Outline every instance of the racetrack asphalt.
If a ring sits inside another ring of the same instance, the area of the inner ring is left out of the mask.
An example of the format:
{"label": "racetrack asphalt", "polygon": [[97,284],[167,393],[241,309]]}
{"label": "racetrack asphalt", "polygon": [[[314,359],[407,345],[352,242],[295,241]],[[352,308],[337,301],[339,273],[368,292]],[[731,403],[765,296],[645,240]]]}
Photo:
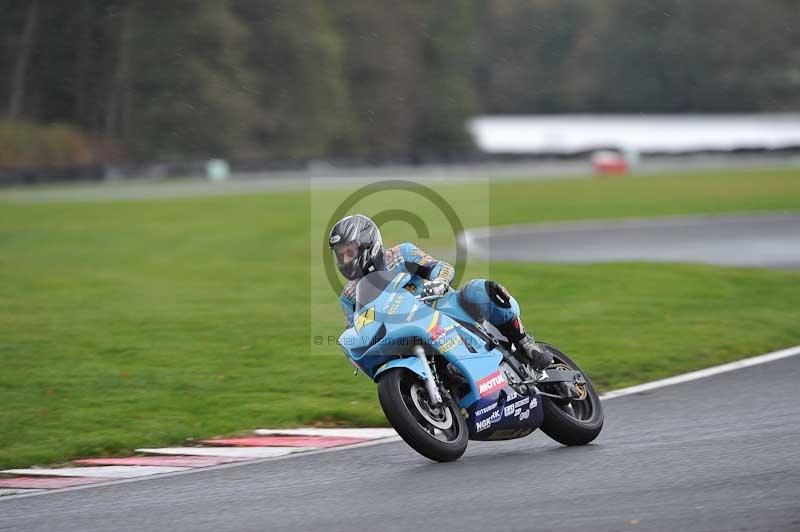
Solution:
{"label": "racetrack asphalt", "polygon": [[160,478],[0,500],[0,531],[270,531],[433,530],[442,531],[489,530],[680,530],[684,532],[719,530],[800,530],[800,409],[797,384],[800,379],[800,355],[643,393],[605,400],[606,424],[599,438],[591,446],[564,448],[540,433],[515,441],[486,443],[472,442],[462,460],[446,464],[432,463],[398,442]]}
{"label": "racetrack asphalt", "polygon": [[496,260],[511,260],[541,262],[576,263],[617,262],[621,261],[694,262],[722,265],[800,269],[800,213],[774,213],[713,216],[694,216],[537,224],[487,228],[468,230],[468,252]]}

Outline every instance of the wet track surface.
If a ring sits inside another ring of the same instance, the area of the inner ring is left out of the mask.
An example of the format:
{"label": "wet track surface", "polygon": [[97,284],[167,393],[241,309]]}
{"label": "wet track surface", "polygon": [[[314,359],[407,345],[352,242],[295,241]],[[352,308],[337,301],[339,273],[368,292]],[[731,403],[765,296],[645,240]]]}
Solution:
{"label": "wet track surface", "polygon": [[563,448],[540,433],[513,442],[471,443],[464,457],[455,463],[437,464],[422,458],[401,442],[175,476],[0,501],[0,531],[237,531],[464,530],[800,530],[800,406],[797,401],[800,356],[605,402],[606,426],[595,444],[579,448]]}
{"label": "wet track surface", "polygon": [[578,263],[631,261],[641,260],[663,262],[693,262],[722,265],[800,269],[800,213],[720,216],[703,216],[581,222],[519,226],[474,231],[469,249],[486,258],[541,262]]}

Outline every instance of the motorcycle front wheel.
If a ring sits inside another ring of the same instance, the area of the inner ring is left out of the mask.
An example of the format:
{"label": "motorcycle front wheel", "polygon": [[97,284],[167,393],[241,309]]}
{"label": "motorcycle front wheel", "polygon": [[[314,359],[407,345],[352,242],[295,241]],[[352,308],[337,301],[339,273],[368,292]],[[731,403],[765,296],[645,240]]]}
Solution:
{"label": "motorcycle front wheel", "polygon": [[[591,382],[574,361],[554,347],[548,344],[540,343],[540,347],[549,351],[553,356],[553,363],[546,369],[547,373],[561,369],[582,371],[586,383],[575,387],[582,397],[578,399],[559,399],[543,396],[542,403],[544,418],[541,430],[551,438],[564,445],[584,445],[594,440],[600,434],[604,421],[604,414],[600,400]],[[557,388],[562,385],[554,383],[550,386],[554,389],[548,389],[544,386],[542,391],[558,394],[563,391]]]}
{"label": "motorcycle front wheel", "polygon": [[378,385],[378,394],[380,403],[386,417],[404,441],[416,451],[429,459],[440,462],[453,461],[462,456],[466,449],[468,441],[468,431],[466,422],[453,400],[444,396],[442,404],[436,406],[432,405],[423,381],[415,373],[402,369],[392,369],[381,376]]}

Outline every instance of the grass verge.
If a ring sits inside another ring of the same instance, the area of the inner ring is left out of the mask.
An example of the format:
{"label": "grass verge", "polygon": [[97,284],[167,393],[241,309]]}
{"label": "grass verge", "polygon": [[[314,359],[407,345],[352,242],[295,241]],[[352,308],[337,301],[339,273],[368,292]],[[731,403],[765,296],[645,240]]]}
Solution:
{"label": "grass verge", "polygon": [[[255,427],[323,423],[362,425],[384,425],[372,382],[354,377],[337,346],[310,347],[311,277],[320,274],[310,251],[309,193],[299,193],[97,203],[0,204],[0,468],[19,467],[93,455],[124,453],[137,446],[171,444]],[[800,273],[690,265],[618,264],[570,266],[492,263],[492,277],[506,284],[522,303],[525,320],[538,336],[575,355],[601,389],[615,388],[723,362],[799,343]],[[490,223],[497,224],[576,219],[800,209],[800,172],[778,171],[694,174],[640,178],[495,184],[491,186],[437,186],[450,203],[462,205],[466,227],[485,223],[485,218],[469,215],[480,202],[490,202]],[[333,296],[323,317],[311,323],[312,333],[337,335],[342,319]],[[387,242],[409,240],[408,228],[393,221],[384,233]],[[376,211],[397,205],[397,197],[376,197],[368,206]],[[338,203],[345,195],[331,190],[327,200]],[[448,239],[433,235],[432,245],[445,245]],[[434,216],[420,204],[420,217]]]}

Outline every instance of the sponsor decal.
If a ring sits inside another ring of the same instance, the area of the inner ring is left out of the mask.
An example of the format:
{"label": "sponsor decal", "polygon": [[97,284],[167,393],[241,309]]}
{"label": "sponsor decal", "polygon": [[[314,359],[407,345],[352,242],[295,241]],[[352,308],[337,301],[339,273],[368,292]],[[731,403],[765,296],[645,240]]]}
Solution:
{"label": "sponsor decal", "polygon": [[491,426],[491,422],[489,418],[487,418],[476,422],[476,432],[479,432],[489,428]]}
{"label": "sponsor decal", "polygon": [[489,412],[493,410],[497,407],[497,402],[494,402],[478,410],[476,410],[475,414],[476,416],[480,416]]}
{"label": "sponsor decal", "polygon": [[[350,281],[343,287],[343,295],[348,298],[352,299],[355,293],[357,282],[355,281]],[[351,302],[354,304],[354,301]]]}
{"label": "sponsor decal", "polygon": [[529,403],[531,399],[530,397],[525,397],[511,405],[513,409],[517,409]]}
{"label": "sponsor decal", "polygon": [[375,321],[375,307],[370,307],[369,309],[356,315],[354,321],[354,325],[357,331],[360,331],[366,325]]}
{"label": "sponsor decal", "polygon": [[499,410],[496,410],[491,416],[480,421],[476,421],[476,431],[481,431],[486,429],[490,427],[494,423],[500,420],[501,416]]}
{"label": "sponsor decal", "polygon": [[409,257],[411,261],[419,265],[425,265],[435,261],[432,256],[426,253],[418,248],[414,247],[409,252]]}
{"label": "sponsor decal", "polygon": [[399,294],[395,299],[395,300],[387,310],[387,314],[392,315],[396,313],[404,298],[403,294]]}
{"label": "sponsor decal", "polygon": [[412,307],[407,315],[406,321],[408,322],[413,321],[415,315],[418,308],[418,304],[416,302]]}
{"label": "sponsor decal", "polygon": [[453,338],[447,340],[438,346],[437,349],[442,354],[447,352],[451,349],[457,345],[462,343],[460,336],[456,334]]}
{"label": "sponsor decal", "polygon": [[442,327],[439,322],[440,315],[440,311],[435,311],[431,321],[428,326],[426,330],[430,335],[432,340],[435,341],[440,337],[450,330],[454,328],[452,324],[445,327]]}
{"label": "sponsor decal", "polygon": [[383,305],[382,310],[385,311],[387,310],[395,298],[397,294],[397,293],[393,292],[391,293],[390,293]]}
{"label": "sponsor decal", "polygon": [[384,261],[388,270],[392,270],[402,263],[402,254],[399,246],[395,246],[385,250],[384,255]]}
{"label": "sponsor decal", "polygon": [[446,330],[445,328],[440,327],[437,323],[434,327],[428,330],[432,340],[435,341],[444,334],[445,334]]}
{"label": "sponsor decal", "polygon": [[440,279],[445,280],[449,282],[449,280],[453,279],[455,272],[454,267],[444,262],[440,262],[441,266],[442,266],[439,273],[437,277]]}
{"label": "sponsor decal", "polygon": [[[507,404],[504,408],[504,415],[507,417],[517,417],[521,420],[527,419],[530,414],[530,410],[536,407],[538,403],[537,398],[524,397],[519,400],[511,404]],[[526,405],[530,405],[526,409]]]}
{"label": "sponsor decal", "polygon": [[334,244],[338,243],[341,239],[341,236],[339,235],[335,235],[330,238],[330,244]]}
{"label": "sponsor decal", "polygon": [[505,377],[499,370],[478,381],[477,386],[480,397],[484,397],[492,393],[500,390],[507,382]]}

